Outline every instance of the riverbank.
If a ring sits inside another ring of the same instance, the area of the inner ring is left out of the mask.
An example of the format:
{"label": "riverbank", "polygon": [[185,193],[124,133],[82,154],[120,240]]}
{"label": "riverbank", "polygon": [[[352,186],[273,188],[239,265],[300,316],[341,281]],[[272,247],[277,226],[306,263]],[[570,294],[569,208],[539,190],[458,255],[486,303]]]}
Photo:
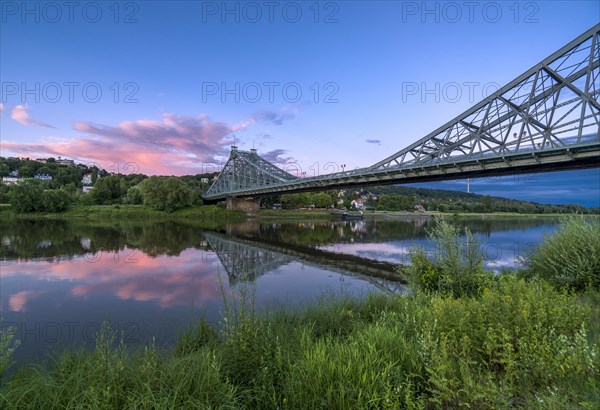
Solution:
{"label": "riverbank", "polygon": [[[431,218],[435,217],[452,218],[525,218],[550,218],[565,217],[572,214],[543,214],[539,213],[533,214],[526,214],[503,212],[481,213],[453,213],[431,212],[382,211],[367,211],[363,213],[365,219],[378,218]],[[263,219],[312,219],[335,220],[340,218],[331,214],[331,210],[282,209],[280,210],[262,209],[253,216]],[[592,217],[600,217],[600,215],[588,215]]]}
{"label": "riverbank", "polygon": [[10,212],[10,208],[5,207],[0,213],[0,217],[46,218],[84,218],[88,219],[103,218],[151,219],[216,219],[225,221],[230,220],[240,221],[245,217],[245,213],[237,211],[229,211],[214,205],[204,205],[187,207],[170,212],[162,211],[157,210],[150,206],[142,205],[131,205],[119,204],[117,205],[75,205],[63,212],[51,213],[38,213],[16,214]]}
{"label": "riverbank", "polygon": [[[331,214],[331,210],[285,209],[276,210],[270,209],[262,209],[255,213],[246,213],[239,211],[229,211],[215,205],[202,205],[183,208],[173,212],[159,211],[150,206],[142,205],[117,204],[113,205],[73,205],[64,212],[50,213],[36,213],[16,214],[11,211],[10,205],[0,203],[0,218],[11,217],[38,218],[86,218],[90,219],[97,218],[123,218],[144,219],[151,218],[168,219],[187,218],[204,219],[215,218],[221,220],[241,220],[245,218],[254,218],[264,220],[289,219],[314,220],[336,220],[340,218]],[[568,214],[526,214],[499,212],[495,213],[452,213],[430,212],[380,211],[368,211],[363,214],[365,219],[380,218],[430,218],[434,217],[455,218],[543,218],[564,217]],[[589,215],[593,217],[600,217],[600,215]]]}
{"label": "riverbank", "polygon": [[290,408],[444,408],[465,406],[472,408],[597,408],[600,404],[600,383],[597,359],[600,343],[597,326],[592,323],[599,313],[597,293],[579,297],[555,290],[543,282],[528,282],[508,275],[490,284],[480,298],[455,298],[422,294],[411,297],[372,295],[362,300],[350,299],[334,302],[323,301],[296,313],[280,311],[261,317],[254,316],[248,300],[230,300],[221,332],[202,320],[182,334],[175,351],[161,351],[150,345],[135,353],[128,353],[107,323],[99,333],[95,351],[66,352],[48,364],[18,369],[0,388],[0,405],[5,409],[90,407],[99,408]]}

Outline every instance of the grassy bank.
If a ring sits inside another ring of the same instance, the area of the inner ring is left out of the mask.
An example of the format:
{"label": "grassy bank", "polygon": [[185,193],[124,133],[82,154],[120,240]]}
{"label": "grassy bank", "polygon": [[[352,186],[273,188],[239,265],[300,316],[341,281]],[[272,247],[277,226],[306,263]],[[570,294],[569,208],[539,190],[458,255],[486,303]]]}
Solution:
{"label": "grassy bank", "polygon": [[531,283],[510,276],[492,283],[479,298],[452,298],[435,295],[418,294],[411,298],[373,295],[364,300],[325,302],[297,313],[281,312],[258,318],[243,309],[231,315],[221,334],[203,321],[182,335],[175,352],[162,352],[151,346],[135,354],[127,354],[121,345],[116,345],[108,327],[101,332],[94,352],[65,353],[50,364],[49,369],[41,366],[19,369],[0,389],[0,406],[7,409],[32,408],[242,408],[289,409],[312,408],[336,409],[359,408],[524,408],[531,409],[598,408],[600,404],[600,375],[598,367],[599,337],[588,333],[591,320],[598,315],[598,307],[541,282]]}
{"label": "grassy bank", "polygon": [[[151,206],[122,204],[110,205],[72,205],[66,211],[54,213],[39,213],[14,214],[9,204],[0,204],[0,217],[57,218],[69,217],[84,218],[108,217],[115,218],[197,218],[242,219],[248,216],[245,212],[229,211],[214,205],[191,206],[170,212],[157,210]],[[447,218],[459,217],[464,218],[500,218],[504,217],[543,218],[569,217],[565,214],[526,214],[499,212],[491,213],[452,213],[430,212],[421,213],[398,211],[368,211],[364,213],[366,219],[375,218],[406,218],[421,217],[428,218],[437,216]],[[260,209],[253,217],[266,220],[289,219],[314,220],[335,220],[340,219],[326,210],[284,209],[279,210],[267,209]],[[590,215],[590,217],[600,218],[600,215]]]}
{"label": "grassy bank", "polygon": [[[447,218],[459,217],[460,218],[511,218],[564,218],[574,215],[572,214],[562,214],[554,213],[550,214],[536,213],[531,213],[525,214],[523,213],[509,212],[469,213],[464,212],[460,213],[456,213],[429,211],[423,213],[399,211],[380,211],[370,212],[365,212],[365,216],[388,217],[435,217],[437,216]],[[600,215],[585,215],[592,218],[599,218]]]}
{"label": "grassy bank", "polygon": [[[506,217],[513,218],[517,217],[528,218],[567,218],[572,216],[575,214],[555,213],[550,213],[546,214],[542,213],[534,213],[528,214],[512,212],[495,212],[491,213],[429,213],[435,215],[442,215],[446,217],[462,217],[466,218],[471,217],[484,217],[497,218]],[[593,218],[600,218],[600,215],[592,215],[586,215],[586,217]]]}
{"label": "grassy bank", "polygon": [[193,206],[180,209],[171,212],[161,211],[157,210],[150,206],[142,205],[121,205],[76,205],[63,212],[53,213],[38,213],[16,214],[5,208],[1,214],[3,217],[52,218],[86,218],[90,219],[101,218],[125,218],[130,219],[163,218],[169,219],[178,218],[183,218],[235,220],[242,220],[246,214],[236,211],[229,211],[214,205]]}

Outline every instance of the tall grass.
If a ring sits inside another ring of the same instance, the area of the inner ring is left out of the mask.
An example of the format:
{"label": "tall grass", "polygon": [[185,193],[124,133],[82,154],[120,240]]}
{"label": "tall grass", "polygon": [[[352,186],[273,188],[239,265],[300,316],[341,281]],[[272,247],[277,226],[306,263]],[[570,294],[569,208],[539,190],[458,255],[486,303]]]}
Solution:
{"label": "tall grass", "polygon": [[0,407],[5,408],[247,408],[251,409],[304,408],[344,409],[349,408],[598,408],[600,401],[599,345],[590,339],[587,328],[590,310],[586,304],[578,303],[576,296],[557,290],[544,282],[527,282],[509,275],[496,281],[477,298],[420,293],[411,298],[371,295],[363,300],[346,299],[314,306],[298,312],[280,312],[259,316],[245,316],[234,332],[218,333],[207,322],[200,322],[196,331],[186,333],[175,353],[159,351],[152,344],[135,354],[127,354],[109,330],[99,334],[95,352],[64,353],[48,367],[36,366],[19,369],[0,390]]}
{"label": "tall grass", "polygon": [[0,318],[0,382],[4,375],[6,370],[11,366],[12,362],[11,357],[16,348],[18,348],[20,341],[16,337],[16,330],[13,325],[5,328],[2,325],[2,318]]}
{"label": "tall grass", "polygon": [[415,291],[435,292],[456,297],[479,295],[484,286],[492,279],[492,275],[484,270],[484,257],[479,243],[466,227],[463,233],[455,226],[443,220],[438,220],[428,235],[434,246],[433,255],[429,255],[423,248],[416,248],[411,250],[411,266],[408,270],[413,288]]}

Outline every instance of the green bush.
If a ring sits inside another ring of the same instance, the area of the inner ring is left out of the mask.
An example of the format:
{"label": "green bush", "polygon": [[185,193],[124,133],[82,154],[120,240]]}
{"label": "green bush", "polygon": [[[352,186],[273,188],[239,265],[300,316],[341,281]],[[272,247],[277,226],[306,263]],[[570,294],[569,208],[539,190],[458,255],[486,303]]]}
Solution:
{"label": "green bush", "polygon": [[152,206],[156,209],[171,212],[179,208],[190,206],[193,201],[194,193],[188,185],[180,179],[173,177],[162,177],[152,176],[139,183],[138,186],[143,196],[144,204]]}
{"label": "green bush", "polygon": [[23,213],[38,212],[42,210],[42,189],[38,184],[31,182],[23,182],[12,187],[8,195],[9,197],[9,202],[14,212],[19,213]]}
{"label": "green bush", "polygon": [[124,204],[139,205],[143,204],[143,197],[142,192],[139,187],[139,186],[136,185],[128,189],[128,190],[124,198],[123,199]]}
{"label": "green bush", "polygon": [[537,277],[545,279],[560,287],[566,287],[576,290],[582,290],[588,288],[600,289],[600,219],[585,218],[580,216],[565,219],[554,233],[545,237],[543,241],[529,254],[524,259],[524,264],[526,268],[524,275],[528,277]]}
{"label": "green bush", "polygon": [[71,195],[67,192],[61,189],[55,189],[53,190],[47,190],[43,191],[41,196],[42,210],[45,212],[61,212],[67,209],[69,204],[71,200]]}
{"label": "green bush", "polygon": [[109,175],[105,177],[97,179],[92,190],[88,194],[89,198],[93,201],[94,204],[111,204],[119,202],[126,193],[128,189],[128,185],[125,176],[118,174],[116,175]]}
{"label": "green bush", "polygon": [[442,220],[438,220],[435,226],[428,234],[434,245],[434,255],[430,257],[422,247],[411,250],[411,266],[408,271],[412,281],[413,288],[427,292],[437,292],[457,297],[478,295],[481,291],[492,279],[492,274],[484,270],[483,264],[484,258],[480,248],[480,243],[476,240],[468,229],[464,229],[464,238],[461,237],[461,231],[457,227]]}
{"label": "green bush", "polygon": [[66,210],[71,200],[71,194],[61,189],[45,189],[43,184],[34,181],[21,183],[12,187],[8,195],[11,206],[14,212],[19,213],[46,212],[61,212]]}

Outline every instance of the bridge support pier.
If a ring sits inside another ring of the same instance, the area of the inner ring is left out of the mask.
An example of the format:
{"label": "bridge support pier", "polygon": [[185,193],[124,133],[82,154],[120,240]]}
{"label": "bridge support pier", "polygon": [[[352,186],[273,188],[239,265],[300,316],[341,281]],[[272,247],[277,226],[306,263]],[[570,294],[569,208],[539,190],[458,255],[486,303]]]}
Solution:
{"label": "bridge support pier", "polygon": [[244,198],[228,197],[226,200],[226,210],[233,210],[251,213],[257,212],[260,208],[260,200],[257,198]]}

